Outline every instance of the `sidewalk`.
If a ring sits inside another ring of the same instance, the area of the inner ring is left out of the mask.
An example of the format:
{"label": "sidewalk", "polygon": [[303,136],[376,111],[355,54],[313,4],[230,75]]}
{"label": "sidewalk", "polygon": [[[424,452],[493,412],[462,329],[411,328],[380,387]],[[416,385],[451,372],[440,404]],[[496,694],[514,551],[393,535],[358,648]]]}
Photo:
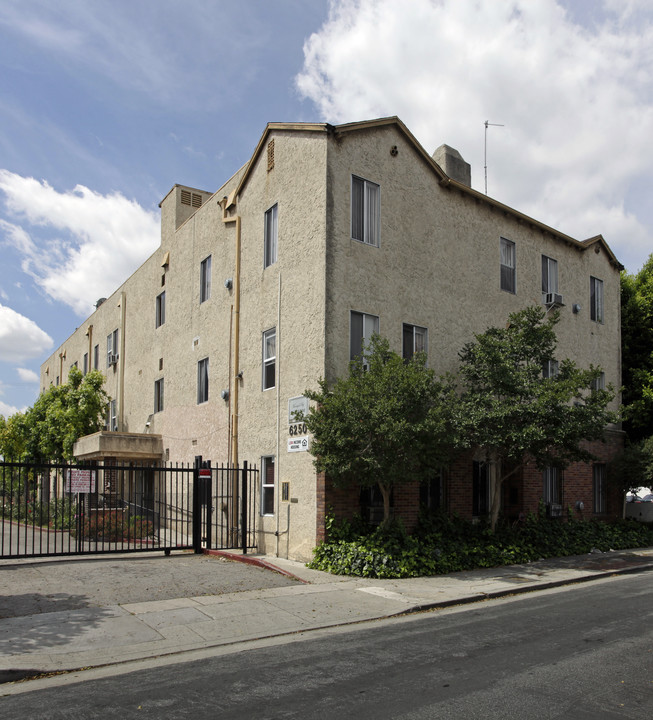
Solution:
{"label": "sidewalk", "polygon": [[297,582],[283,586],[213,595],[203,595],[43,612],[19,617],[0,618],[0,683],[40,674],[116,664],[138,659],[151,658],[370,620],[602,578],[616,574],[653,570],[653,548],[641,550],[611,552],[540,561],[528,564],[456,573],[444,576],[396,580],[372,580],[335,576],[308,569],[300,563],[277,558],[219,553],[236,561],[246,561],[295,578]]}

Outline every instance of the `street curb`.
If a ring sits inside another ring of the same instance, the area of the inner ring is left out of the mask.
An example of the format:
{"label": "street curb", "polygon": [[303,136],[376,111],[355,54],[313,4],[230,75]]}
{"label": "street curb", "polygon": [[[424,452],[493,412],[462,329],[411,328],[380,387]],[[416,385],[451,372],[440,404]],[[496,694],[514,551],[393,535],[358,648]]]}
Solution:
{"label": "street curb", "polygon": [[214,550],[204,550],[204,554],[208,555],[221,557],[225,559],[256,566],[276,572],[282,575],[296,580],[304,584],[310,584],[310,582],[286,570],[281,568],[266,560],[253,556],[238,554],[234,552],[221,550]]}

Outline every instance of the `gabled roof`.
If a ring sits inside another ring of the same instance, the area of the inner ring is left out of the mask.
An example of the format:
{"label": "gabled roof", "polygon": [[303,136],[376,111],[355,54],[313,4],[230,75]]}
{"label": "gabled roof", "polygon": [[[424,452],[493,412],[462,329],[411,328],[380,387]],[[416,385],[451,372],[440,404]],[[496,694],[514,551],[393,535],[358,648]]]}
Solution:
{"label": "gabled roof", "polygon": [[230,195],[227,202],[227,208],[233,203],[246,184],[259,156],[266,145],[270,134],[275,131],[292,131],[330,133],[336,136],[388,126],[392,126],[404,136],[418,155],[432,170],[437,176],[442,187],[450,189],[455,189],[508,215],[523,223],[547,233],[579,251],[584,251],[594,246],[603,248],[608,257],[610,264],[620,270],[624,267],[617,259],[605,240],[601,235],[580,241],[516,210],[464,184],[449,177],[423,147],[397,115],[370,120],[334,125],[326,123],[268,123],[236,188]]}

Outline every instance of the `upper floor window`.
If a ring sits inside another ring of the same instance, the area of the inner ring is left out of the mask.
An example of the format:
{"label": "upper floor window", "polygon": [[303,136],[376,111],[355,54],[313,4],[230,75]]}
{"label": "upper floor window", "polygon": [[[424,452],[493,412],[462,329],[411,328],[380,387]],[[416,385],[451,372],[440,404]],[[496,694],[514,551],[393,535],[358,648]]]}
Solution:
{"label": "upper floor window", "polygon": [[352,175],[351,206],[351,235],[353,239],[378,247],[380,238],[380,186],[374,183]]}
{"label": "upper floor window", "polygon": [[427,353],[428,349],[427,344],[427,330],[426,328],[404,323],[403,326],[402,349],[402,355],[405,360],[409,359],[416,353],[420,352]]}
{"label": "upper floor window", "polygon": [[516,291],[516,273],[515,250],[515,243],[502,237],[500,243],[500,283],[501,289],[514,294]]}
{"label": "upper floor window", "polygon": [[112,400],[108,403],[107,407],[106,426],[107,430],[114,432],[118,431],[117,412],[117,400]]}
{"label": "upper floor window", "polygon": [[263,390],[269,389],[275,387],[276,355],[276,327],[263,332],[263,364],[262,387]]}
{"label": "upper floor window", "polygon": [[155,381],[154,390],[154,413],[163,411],[164,407],[164,380],[165,379],[161,378]]}
{"label": "upper floor window", "polygon": [[605,374],[602,370],[599,375],[591,381],[591,391],[605,390]]}
{"label": "upper floor window", "polygon": [[379,317],[372,315],[355,311],[351,311],[350,316],[350,360],[353,360],[363,355],[366,346],[369,342],[373,334],[379,332]]}
{"label": "upper floor window", "polygon": [[96,371],[99,367],[99,344],[94,346],[93,355],[93,367]]}
{"label": "upper floor window", "polygon": [[201,262],[200,271],[200,303],[202,303],[209,299],[211,295],[211,257],[210,255]]}
{"label": "upper floor window", "polygon": [[543,363],[543,378],[557,378],[559,371],[559,364],[557,360],[548,360]]}
{"label": "upper floor window", "polygon": [[197,405],[208,401],[209,397],[209,358],[204,358],[198,362],[197,387]]}
{"label": "upper floor window", "polygon": [[278,205],[276,204],[265,213],[264,236],[264,269],[273,264],[277,261],[278,229]]}
{"label": "upper floor window", "polygon": [[557,261],[542,254],[542,291],[543,295],[558,293],[558,265]]}
{"label": "upper floor window", "polygon": [[83,358],[83,374],[85,375],[87,374],[89,369],[88,360],[88,353],[84,353]]}
{"label": "upper floor window", "polygon": [[116,364],[118,359],[119,352],[118,351],[118,346],[119,330],[115,329],[114,331],[107,336],[107,367],[109,367]]}
{"label": "upper floor window", "polygon": [[155,326],[157,328],[161,326],[161,325],[165,323],[165,299],[166,295],[165,291],[156,296]]}
{"label": "upper floor window", "polygon": [[594,277],[590,277],[590,314],[591,320],[599,323],[603,323],[604,319],[603,285],[603,281]]}

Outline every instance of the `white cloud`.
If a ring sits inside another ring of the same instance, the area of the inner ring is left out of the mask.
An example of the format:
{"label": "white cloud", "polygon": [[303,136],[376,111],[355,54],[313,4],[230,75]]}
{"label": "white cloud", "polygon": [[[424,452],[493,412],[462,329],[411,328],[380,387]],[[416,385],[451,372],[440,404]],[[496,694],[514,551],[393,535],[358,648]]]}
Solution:
{"label": "white cloud", "polygon": [[7,214],[11,221],[0,219],[0,229],[6,240],[23,256],[23,270],[32,276],[52,299],[65,303],[81,316],[89,315],[95,300],[112,292],[159,246],[159,226],[158,216],[118,193],[102,195],[80,185],[70,191],[58,192],[46,182],[0,170],[0,190],[4,192]]}
{"label": "white cloud", "polygon": [[17,372],[22,382],[29,383],[39,383],[40,379],[38,374],[30,369],[22,368],[17,368]]}
{"label": "white cloud", "polygon": [[11,362],[20,362],[26,359],[37,357],[52,347],[53,341],[51,337],[37,326],[33,321],[8,307],[0,305],[0,361]]}
{"label": "white cloud", "polygon": [[20,411],[17,407],[8,404],[0,400],[0,415],[2,415],[6,418]]}
{"label": "white cloud", "polygon": [[472,166],[474,188],[484,191],[484,120],[505,125],[488,129],[488,194],[580,239],[602,233],[628,268],[641,264],[652,250],[653,215],[647,207],[634,207],[629,198],[630,186],[653,181],[648,149],[653,132],[653,26],[649,2],[609,2],[592,14],[592,21],[582,26],[556,0],[411,0],[410,4],[387,0],[332,0],[328,21],[304,43],[305,66],[295,80],[301,93],[317,104],[326,120],[336,123],[398,114],[430,153],[444,141],[457,148]]}

